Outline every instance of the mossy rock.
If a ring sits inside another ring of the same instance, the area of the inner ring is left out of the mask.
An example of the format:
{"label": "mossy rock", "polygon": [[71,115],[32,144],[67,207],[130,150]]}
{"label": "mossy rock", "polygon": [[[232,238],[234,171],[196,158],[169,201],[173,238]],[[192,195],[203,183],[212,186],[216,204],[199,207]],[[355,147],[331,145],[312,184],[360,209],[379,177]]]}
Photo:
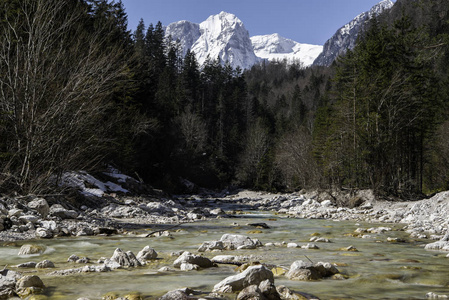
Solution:
{"label": "mossy rock", "polygon": [[321,234],[317,232],[313,233],[310,235],[313,237],[317,236],[321,236]]}

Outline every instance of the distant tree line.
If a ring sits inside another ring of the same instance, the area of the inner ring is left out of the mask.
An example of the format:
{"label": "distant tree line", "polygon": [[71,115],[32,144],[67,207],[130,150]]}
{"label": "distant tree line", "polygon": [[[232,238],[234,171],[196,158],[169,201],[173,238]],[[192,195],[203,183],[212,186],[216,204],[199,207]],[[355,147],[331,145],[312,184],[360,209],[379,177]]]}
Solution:
{"label": "distant tree line", "polygon": [[233,185],[262,190],[294,190],[306,188],[372,188],[379,194],[407,196],[449,189],[449,119],[447,114],[449,49],[448,4],[441,0],[398,0],[391,12],[369,22],[354,49],[338,59],[331,67],[303,67],[300,62],[288,65],[286,61],[264,62],[248,70],[234,69],[226,62],[211,57],[200,66],[191,50],[184,55],[179,42],[166,37],[161,23],[145,25],[143,19],[132,33],[127,28],[127,17],[121,2],[102,0],[0,0],[0,108],[0,192],[40,193],[51,190],[65,171],[74,170],[99,171],[112,164],[152,185],[175,192],[183,192],[183,181],[188,180],[200,186],[219,189]]}

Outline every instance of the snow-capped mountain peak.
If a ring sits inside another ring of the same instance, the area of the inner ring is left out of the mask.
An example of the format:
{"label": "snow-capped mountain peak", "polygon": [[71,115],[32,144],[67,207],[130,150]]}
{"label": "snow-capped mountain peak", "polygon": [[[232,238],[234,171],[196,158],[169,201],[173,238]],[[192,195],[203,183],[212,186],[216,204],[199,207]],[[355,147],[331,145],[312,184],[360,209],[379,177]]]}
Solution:
{"label": "snow-capped mountain peak", "polygon": [[233,30],[240,26],[244,27],[242,21],[232,14],[223,11],[216,15],[212,15],[199,25],[202,31],[210,36],[217,38],[219,37],[227,31]]}
{"label": "snow-capped mountain peak", "polygon": [[318,45],[302,44],[287,38],[283,37],[276,33],[269,35],[252,36],[251,39],[256,55],[261,58],[269,60],[282,60],[286,59],[288,63],[300,62],[305,66],[311,65],[316,58],[322,51],[323,47]]}
{"label": "snow-capped mountain peak", "polygon": [[184,53],[189,49],[195,53],[199,64],[203,64],[208,57],[212,59],[218,58],[223,62],[229,62],[231,66],[235,68],[238,66],[244,69],[249,68],[258,62],[259,60],[254,53],[248,32],[245,28],[242,21],[232,14],[223,12],[216,15],[212,15],[200,24],[196,24],[184,21],[172,23],[166,28],[166,36],[170,35],[173,40],[180,40]]}

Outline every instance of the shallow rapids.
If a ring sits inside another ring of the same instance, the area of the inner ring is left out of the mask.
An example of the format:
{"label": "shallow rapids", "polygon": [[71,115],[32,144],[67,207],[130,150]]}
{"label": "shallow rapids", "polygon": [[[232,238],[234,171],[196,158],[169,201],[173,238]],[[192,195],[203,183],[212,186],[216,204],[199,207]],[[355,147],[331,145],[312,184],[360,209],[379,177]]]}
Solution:
{"label": "shallow rapids", "polygon": [[[50,299],[76,299],[82,297],[92,299],[101,299],[106,294],[112,292],[122,296],[136,292],[149,299],[154,299],[171,290],[186,287],[203,292],[205,296],[210,293],[214,285],[226,277],[235,274],[234,266],[224,265],[214,268],[188,272],[176,270],[161,273],[157,270],[165,266],[172,268],[173,262],[177,257],[169,254],[182,250],[196,253],[199,246],[205,241],[219,240],[224,233],[244,234],[260,240],[263,244],[285,242],[284,246],[273,246],[263,247],[253,250],[240,250],[203,253],[209,258],[223,254],[252,256],[252,260],[267,264],[288,267],[296,260],[309,260],[315,263],[320,261],[334,263],[347,280],[328,279],[309,282],[292,281],[282,276],[275,276],[275,286],[284,285],[293,290],[312,294],[322,299],[425,299],[426,293],[449,294],[449,258],[445,257],[446,253],[423,250],[424,241],[410,239],[406,233],[400,230],[402,225],[378,224],[357,224],[353,222],[338,222],[330,220],[313,220],[286,218],[279,215],[251,213],[229,218],[188,223],[171,230],[171,237],[143,237],[146,233],[170,227],[169,225],[156,225],[143,229],[130,231],[123,235],[64,238],[8,243],[0,243],[0,267],[7,265],[9,269],[38,275],[47,287],[45,295]],[[16,269],[15,265],[31,261],[38,262],[47,259],[53,261],[57,270],[83,267],[84,265],[66,261],[71,254],[90,258],[92,264],[102,257],[109,258],[117,247],[137,254],[146,244],[158,251],[158,259],[143,267],[132,268],[103,273],[88,273],[65,276],[52,276],[48,275],[53,269],[38,270],[32,269]],[[47,251],[40,255],[17,256],[21,245],[30,243],[44,245]],[[307,244],[312,236],[318,236],[329,239],[332,243],[315,243],[320,249],[287,248],[285,243],[296,243],[301,246]],[[389,227],[393,230],[378,234],[364,233],[364,238],[354,233],[357,228],[371,228],[374,227]],[[262,222],[268,225],[269,229],[251,227],[245,224]],[[358,252],[345,251],[342,249],[352,245]],[[388,238],[392,239],[397,238],[406,242],[387,242]]]}

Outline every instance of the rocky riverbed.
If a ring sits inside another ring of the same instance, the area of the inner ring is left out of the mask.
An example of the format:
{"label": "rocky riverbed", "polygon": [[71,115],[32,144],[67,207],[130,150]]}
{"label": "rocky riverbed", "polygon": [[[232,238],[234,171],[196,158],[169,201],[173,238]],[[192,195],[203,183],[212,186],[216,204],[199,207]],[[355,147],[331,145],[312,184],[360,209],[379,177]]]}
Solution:
{"label": "rocky riverbed", "polygon": [[[325,219],[337,221],[351,221],[355,223],[385,223],[386,227],[359,228],[352,234],[363,239],[392,229],[388,224],[398,226],[411,238],[427,241],[426,249],[440,253],[449,252],[448,234],[449,192],[442,192],[429,199],[411,202],[383,201],[376,199],[371,191],[358,191],[353,193],[339,194],[312,192],[302,192],[286,194],[273,194],[241,190],[219,194],[205,193],[200,195],[168,196],[156,191],[144,196],[130,196],[123,187],[118,188],[112,185],[114,190],[105,189],[100,193],[85,193],[70,201],[59,195],[37,196],[5,196],[0,199],[0,238],[4,248],[16,241],[28,241],[20,249],[20,255],[38,254],[44,250],[39,247],[39,240],[73,237],[122,235],[134,230],[156,224],[164,224],[161,229],[147,232],[142,236],[168,236],[184,224],[189,224],[202,220],[232,218],[237,215],[252,211],[267,212],[283,218],[300,219]],[[296,292],[283,285],[275,285],[273,277],[279,273],[291,280],[319,280],[326,278],[344,280],[346,275],[341,275],[336,264],[326,261],[311,262],[306,259],[292,261],[291,265],[282,267],[268,263],[258,264],[249,256],[225,255],[208,258],[202,254],[238,249],[255,249],[259,247],[273,247],[313,249],[320,243],[331,242],[324,237],[312,237],[308,243],[302,245],[292,242],[262,242],[249,236],[224,233],[220,239],[206,241],[195,251],[182,251],[173,254],[172,268],[188,272],[214,267],[220,264],[240,266],[235,275],[226,277],[205,295],[195,296],[195,291],[187,289],[170,291],[159,299],[217,299],[238,297],[236,299],[313,299],[311,295]],[[111,256],[92,262],[86,257],[69,256],[68,261],[84,265],[77,268],[49,271],[54,276],[106,272],[124,268],[143,268],[157,257],[157,250],[146,245],[136,255],[130,251],[117,248]],[[27,265],[0,266],[0,299],[19,296],[23,298],[37,299],[35,295],[45,293],[45,283],[30,270],[37,269],[52,270],[52,261],[31,262]],[[106,295],[102,299],[147,299],[137,294],[124,297]],[[263,230],[267,223],[248,224],[256,230]],[[428,291],[427,298],[443,298],[447,296]],[[159,272],[170,271],[170,267],[164,266]],[[345,251],[358,251],[349,245]],[[397,238],[391,238],[390,242],[402,242]]]}

